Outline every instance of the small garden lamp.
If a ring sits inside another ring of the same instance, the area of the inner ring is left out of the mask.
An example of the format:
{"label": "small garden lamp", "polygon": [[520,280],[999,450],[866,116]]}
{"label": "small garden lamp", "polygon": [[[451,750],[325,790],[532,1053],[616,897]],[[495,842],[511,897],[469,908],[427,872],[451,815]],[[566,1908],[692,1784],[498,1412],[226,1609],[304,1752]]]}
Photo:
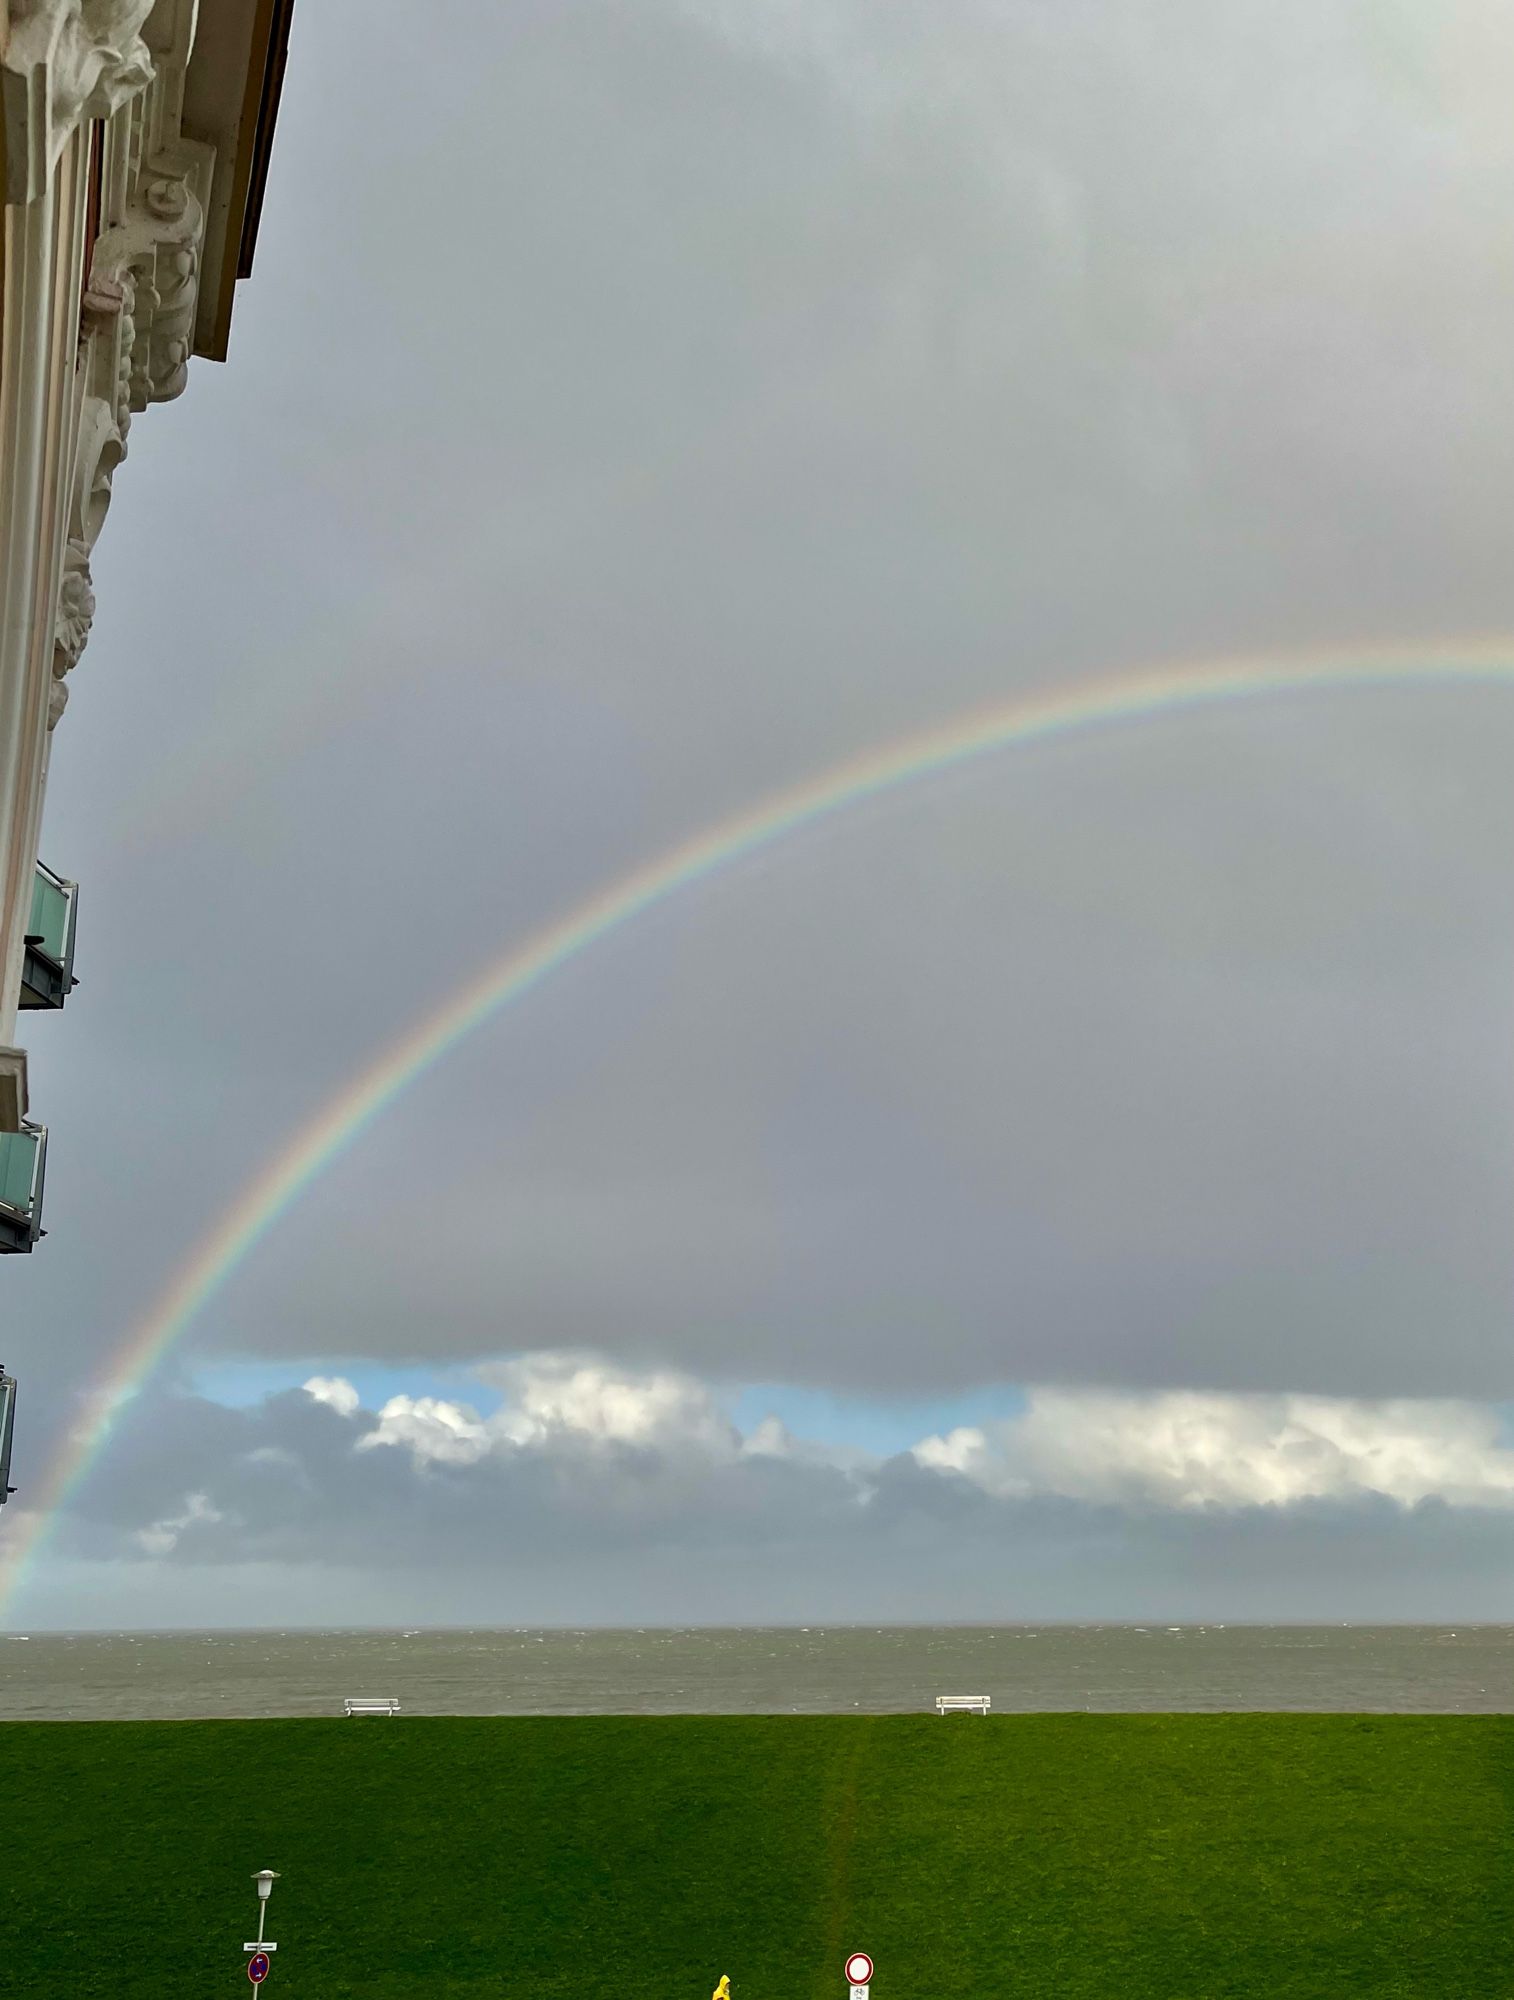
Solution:
{"label": "small garden lamp", "polygon": [[257,1944],[262,1947],[264,1941],[264,1928],[267,1904],[274,1882],[278,1877],[277,1872],[264,1868],[253,1877],[256,1883],[259,1900],[259,1920]]}

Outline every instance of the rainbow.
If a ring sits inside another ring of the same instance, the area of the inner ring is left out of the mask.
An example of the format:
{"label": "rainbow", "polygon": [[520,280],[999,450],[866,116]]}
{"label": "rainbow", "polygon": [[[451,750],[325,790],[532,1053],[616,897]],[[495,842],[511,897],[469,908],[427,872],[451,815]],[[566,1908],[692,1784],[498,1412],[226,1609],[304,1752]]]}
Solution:
{"label": "rainbow", "polygon": [[202,1309],[307,1189],[430,1067],[460,1042],[594,945],[734,863],[865,802],[1001,752],[1073,734],[1239,702],[1319,690],[1400,685],[1514,683],[1514,636],[1229,659],[1133,671],[1013,698],[859,754],[694,835],[609,885],[485,966],[464,989],[426,1016],[349,1080],[247,1184],[189,1254],[151,1306],[109,1357],[90,1402],[96,1414],[67,1437],[41,1478],[39,1495],[9,1528],[0,1575],[0,1614],[4,1613],[33,1556],[110,1435],[113,1415],[187,1332]]}

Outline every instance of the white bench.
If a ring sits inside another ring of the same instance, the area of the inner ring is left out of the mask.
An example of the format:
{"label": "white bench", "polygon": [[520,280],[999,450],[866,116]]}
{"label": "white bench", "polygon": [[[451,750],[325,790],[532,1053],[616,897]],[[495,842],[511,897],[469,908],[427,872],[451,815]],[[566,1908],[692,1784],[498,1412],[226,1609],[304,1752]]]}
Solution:
{"label": "white bench", "polygon": [[363,1714],[382,1714],[393,1716],[400,1712],[400,1702],[393,1698],[347,1698],[344,1705],[346,1715],[351,1716]]}
{"label": "white bench", "polygon": [[943,1695],[936,1698],[937,1713],[943,1716],[951,1712],[979,1712],[987,1716],[992,1700],[988,1695]]}

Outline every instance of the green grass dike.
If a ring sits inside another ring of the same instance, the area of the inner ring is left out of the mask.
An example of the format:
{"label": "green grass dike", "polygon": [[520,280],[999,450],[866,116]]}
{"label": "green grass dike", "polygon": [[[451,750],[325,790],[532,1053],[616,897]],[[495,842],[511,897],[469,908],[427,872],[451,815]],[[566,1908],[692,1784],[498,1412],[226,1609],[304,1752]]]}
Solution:
{"label": "green grass dike", "polygon": [[280,1946],[265,1992],[273,2000],[398,2000],[398,1996],[606,1996],[608,2000],[705,2000],[725,1972],[735,2000],[845,2000],[843,1957],[859,1947],[875,1958],[872,2000],[1006,1994],[1078,2000],[1221,2000],[1221,1996],[1514,2000],[1514,1717],[924,1716],[919,1717],[442,1719],[0,1725],[0,1994],[182,2000],[249,1992],[241,1944],[255,1927],[254,1869],[279,1869],[268,1927]]}

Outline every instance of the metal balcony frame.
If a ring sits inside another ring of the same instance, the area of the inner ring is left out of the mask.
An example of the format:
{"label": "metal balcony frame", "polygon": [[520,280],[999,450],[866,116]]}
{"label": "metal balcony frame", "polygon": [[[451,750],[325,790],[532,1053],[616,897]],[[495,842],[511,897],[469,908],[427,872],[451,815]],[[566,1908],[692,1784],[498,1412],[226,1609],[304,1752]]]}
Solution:
{"label": "metal balcony frame", "polygon": [[27,934],[19,1005],[20,1009],[57,1009],[63,1006],[76,981],[73,972],[78,885],[58,875],[39,860],[35,871],[65,895],[68,910],[62,959],[57,959],[42,948],[41,934]]}
{"label": "metal balcony frame", "polygon": [[0,1506],[4,1505],[6,1501],[16,1489],[8,1483],[12,1460],[16,1380],[0,1365]]}
{"label": "metal balcony frame", "polygon": [[47,1127],[23,1121],[21,1132],[39,1140],[29,1208],[23,1212],[0,1200],[0,1254],[29,1253],[44,1233],[41,1225],[47,1148]]}

